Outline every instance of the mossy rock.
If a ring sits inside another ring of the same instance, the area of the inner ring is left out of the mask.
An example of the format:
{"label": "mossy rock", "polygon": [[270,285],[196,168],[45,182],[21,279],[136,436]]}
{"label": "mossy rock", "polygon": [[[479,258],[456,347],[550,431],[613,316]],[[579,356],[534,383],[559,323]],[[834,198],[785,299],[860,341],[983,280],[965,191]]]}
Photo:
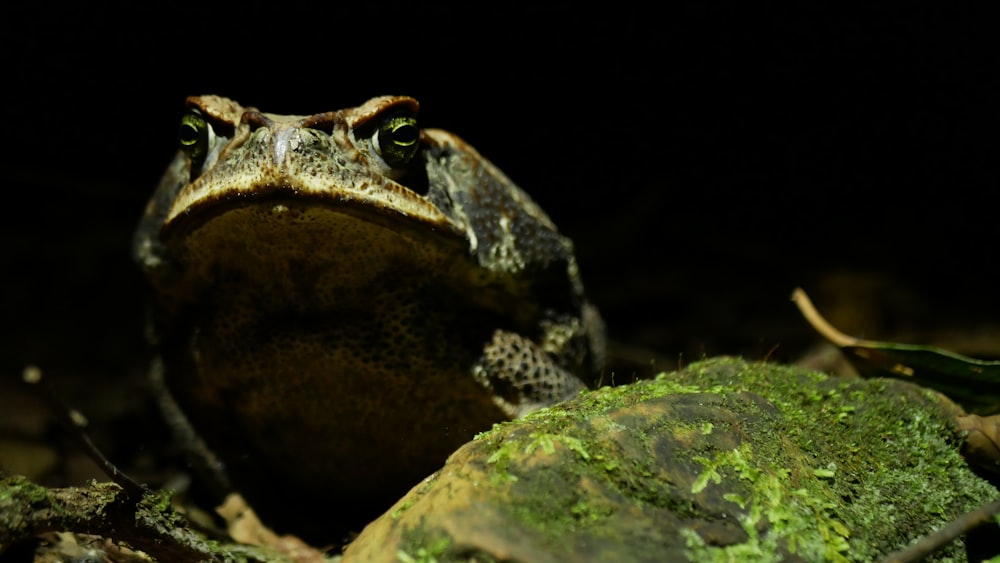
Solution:
{"label": "mossy rock", "polygon": [[[718,357],[645,382],[587,392],[575,400],[493,428],[452,454],[444,468],[413,489],[388,512],[367,527],[347,549],[344,561],[736,561],[870,561],[902,548],[967,511],[998,496],[996,489],[971,471],[958,453],[962,438],[953,426],[958,409],[938,393],[899,380],[835,378],[797,368]],[[939,560],[965,561],[967,552],[960,539],[934,555]]]}

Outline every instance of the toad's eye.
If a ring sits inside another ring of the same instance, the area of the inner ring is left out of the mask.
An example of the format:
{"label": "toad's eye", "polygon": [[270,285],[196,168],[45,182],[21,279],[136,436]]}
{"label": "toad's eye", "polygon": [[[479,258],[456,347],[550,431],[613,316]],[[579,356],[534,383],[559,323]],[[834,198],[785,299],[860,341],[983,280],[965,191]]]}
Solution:
{"label": "toad's eye", "polygon": [[420,134],[415,117],[408,115],[395,115],[385,119],[375,132],[372,138],[372,142],[375,150],[382,159],[390,166],[394,168],[405,166],[414,156],[419,146],[419,140]]}
{"label": "toad's eye", "polygon": [[211,127],[201,113],[195,109],[190,109],[182,118],[178,130],[178,137],[181,148],[189,158],[195,168],[199,167],[204,161],[209,149],[211,132]]}

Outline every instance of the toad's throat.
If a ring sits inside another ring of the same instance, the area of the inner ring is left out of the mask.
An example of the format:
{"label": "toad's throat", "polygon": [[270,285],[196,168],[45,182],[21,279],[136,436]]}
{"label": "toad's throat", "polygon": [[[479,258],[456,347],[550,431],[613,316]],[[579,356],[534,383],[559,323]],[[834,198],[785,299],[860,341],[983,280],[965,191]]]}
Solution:
{"label": "toad's throat", "polygon": [[470,262],[467,244],[457,236],[435,229],[398,213],[394,215],[352,202],[337,202],[333,205],[291,199],[267,198],[237,205],[218,205],[211,209],[203,209],[201,217],[185,217],[189,222],[165,241],[183,269],[194,275],[210,276],[222,273],[263,284],[268,280],[289,280],[305,276],[329,276],[328,280],[316,280],[318,284],[333,287],[346,285],[363,286],[378,277],[404,275],[411,270],[430,272],[448,272],[455,261]]}
{"label": "toad's throat", "polygon": [[158,279],[161,292],[178,296],[186,302],[227,301],[237,294],[265,312],[283,314],[287,313],[330,314],[356,308],[391,293],[449,295],[451,300],[463,300],[470,309],[489,310],[526,318],[537,316],[537,307],[523,296],[529,289],[516,280],[478,265],[464,238],[431,229],[418,222],[375,212],[363,206],[318,204],[288,199],[271,198],[217,208],[213,213],[194,218],[164,241],[177,274]]}

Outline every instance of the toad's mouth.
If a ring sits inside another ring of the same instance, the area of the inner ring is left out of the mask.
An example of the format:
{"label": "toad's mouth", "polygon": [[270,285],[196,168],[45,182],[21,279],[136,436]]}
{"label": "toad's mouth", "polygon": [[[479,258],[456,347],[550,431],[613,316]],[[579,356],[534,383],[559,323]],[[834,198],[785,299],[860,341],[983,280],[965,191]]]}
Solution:
{"label": "toad's mouth", "polygon": [[[231,227],[246,235],[258,229],[268,230],[274,236],[283,236],[282,230],[292,237],[296,228],[309,221],[323,222],[342,216],[344,220],[366,222],[411,238],[435,239],[442,245],[466,245],[466,234],[459,225],[421,197],[410,192],[409,205],[399,205],[397,201],[383,195],[373,196],[363,190],[330,190],[322,193],[308,192],[286,186],[268,186],[248,192],[230,192],[215,196],[207,197],[179,212],[172,209],[161,229],[160,236],[162,241],[180,240],[230,214],[243,217],[252,210],[251,217],[246,217],[247,221]],[[412,205],[413,198],[421,200],[421,205]],[[252,219],[258,223],[248,222]]]}
{"label": "toad's mouth", "polygon": [[217,218],[238,209],[252,206],[279,212],[290,209],[323,209],[380,225],[388,229],[433,237],[450,238],[460,241],[466,239],[463,228],[423,197],[396,183],[374,187],[363,184],[350,188],[305,186],[284,183],[253,186],[252,190],[234,187],[205,194],[191,202],[188,189],[178,196],[165,218],[160,234],[163,241],[183,237]]}

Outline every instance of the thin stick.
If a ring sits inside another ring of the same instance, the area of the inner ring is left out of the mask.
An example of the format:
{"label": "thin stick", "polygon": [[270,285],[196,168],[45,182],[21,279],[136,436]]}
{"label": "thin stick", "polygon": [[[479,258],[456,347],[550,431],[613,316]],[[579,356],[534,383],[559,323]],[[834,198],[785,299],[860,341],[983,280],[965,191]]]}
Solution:
{"label": "thin stick", "polygon": [[843,333],[836,329],[820,315],[805,292],[800,288],[796,288],[793,292],[791,298],[806,319],[820,334],[839,347],[861,345],[863,341]]}
{"label": "thin stick", "polygon": [[911,563],[920,561],[937,550],[947,545],[958,537],[967,533],[973,529],[990,521],[1000,512],[1000,498],[977,508],[960,516],[945,526],[925,536],[912,545],[904,549],[893,553],[883,559],[882,563]]}
{"label": "thin stick", "polygon": [[62,418],[71,429],[74,435],[80,442],[88,456],[116,483],[120,486],[129,497],[138,499],[149,490],[125,474],[103,455],[92,441],[86,430],[88,423],[87,419],[78,411],[70,407],[61,401],[54,392],[47,387],[42,380],[41,370],[35,366],[26,366],[22,374],[22,380],[26,383],[33,386],[37,393],[48,405],[53,412]]}

